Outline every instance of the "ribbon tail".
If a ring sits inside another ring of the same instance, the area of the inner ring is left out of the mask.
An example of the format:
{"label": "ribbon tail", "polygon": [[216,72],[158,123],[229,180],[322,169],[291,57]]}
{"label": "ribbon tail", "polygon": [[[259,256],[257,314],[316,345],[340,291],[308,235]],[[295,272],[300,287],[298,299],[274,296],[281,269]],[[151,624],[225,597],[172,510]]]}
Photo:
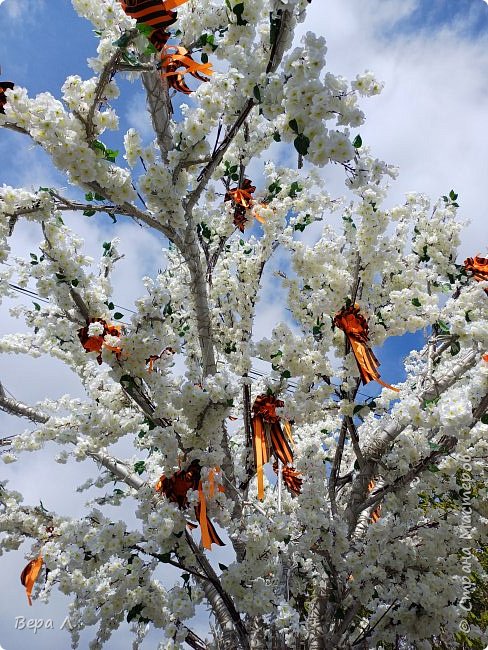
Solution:
{"label": "ribbon tail", "polygon": [[21,574],[20,580],[22,584],[25,588],[29,606],[32,606],[32,600],[31,596],[34,585],[37,579],[43,564],[43,559],[40,554],[35,560],[31,560],[24,569]]}
{"label": "ribbon tail", "polygon": [[282,430],[279,422],[274,422],[271,426],[270,434],[273,451],[276,457],[285,465],[289,463],[293,463],[293,453],[289,443]]}
{"label": "ribbon tail", "polygon": [[283,427],[288,440],[294,449],[295,445],[292,435],[292,431],[290,423],[286,420],[284,420]]}
{"label": "ribbon tail", "polygon": [[187,2],[189,0],[163,0],[163,5],[165,10],[170,10],[175,8]]}
{"label": "ribbon tail", "polygon": [[257,478],[258,498],[261,502],[264,498],[264,477],[263,466],[267,461],[267,450],[262,419],[259,417],[255,417],[252,419],[253,439],[253,443]]}
{"label": "ribbon tail", "polygon": [[210,550],[211,548],[211,539],[209,531],[209,521],[207,516],[206,503],[205,496],[203,492],[202,482],[200,481],[198,489],[199,495],[198,518],[201,530],[201,536],[202,544],[205,549]]}

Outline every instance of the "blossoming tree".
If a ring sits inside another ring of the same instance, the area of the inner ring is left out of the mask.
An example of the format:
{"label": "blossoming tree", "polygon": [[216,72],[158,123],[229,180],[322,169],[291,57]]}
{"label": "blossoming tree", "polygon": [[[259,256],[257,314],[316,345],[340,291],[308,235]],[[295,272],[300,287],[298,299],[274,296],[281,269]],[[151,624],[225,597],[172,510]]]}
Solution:
{"label": "blossoming tree", "polygon": [[[411,194],[401,206],[385,209],[386,180],[395,170],[375,158],[349,130],[364,123],[357,96],[378,94],[380,86],[369,72],[350,82],[325,70],[325,40],[309,33],[294,47],[294,29],[304,18],[310,0],[165,0],[71,0],[78,14],[92,22],[100,39],[91,79],[69,76],[58,100],[46,92],[33,98],[14,82],[0,82],[0,125],[41,146],[74,187],[71,196],[55,188],[0,188],[1,261],[10,261],[1,292],[8,296],[11,275],[23,287],[30,278],[46,304],[20,309],[31,333],[3,336],[1,351],[61,358],[80,378],[88,399],[47,400],[34,406],[14,401],[0,388],[0,408],[36,423],[35,431],[16,436],[5,461],[54,441],[63,447],[57,462],[93,459],[96,478],[86,484],[108,489],[97,507],[78,520],[24,504],[20,495],[0,483],[0,548],[10,550],[31,539],[33,557],[21,575],[29,597],[47,599],[54,586],[73,597],[69,618],[75,645],[83,627],[96,625],[95,649],[127,619],[140,643],[150,625],[161,630],[161,648],[284,649],[453,647],[468,636],[471,576],[483,572],[477,557],[486,529],[486,447],[488,392],[487,259],[455,260],[460,228],[454,191],[432,204],[422,195]],[[146,283],[130,323],[122,324],[112,301],[111,280],[127,241],[106,241],[96,268],[83,251],[83,242],[62,220],[69,213],[71,223],[97,212],[128,218],[165,237],[167,267]],[[155,138],[147,147],[133,128],[124,135],[126,165],[103,142],[103,132],[119,125],[110,101],[118,96],[117,77],[127,75],[144,86]],[[266,338],[253,326],[264,272],[278,253],[285,269],[278,274],[290,316]],[[391,387],[377,369],[384,340],[422,329],[427,333],[425,346],[405,357],[406,380]],[[39,224],[40,254],[11,259],[8,243],[22,218]],[[351,203],[329,198],[317,169],[332,163],[343,165]],[[211,608],[213,634],[203,641],[188,624],[200,602]],[[274,141],[281,142],[290,166],[261,162]],[[364,400],[359,387],[373,380],[382,386],[378,398]],[[112,516],[105,505],[136,514],[136,527]],[[271,363],[270,375],[255,377],[252,361],[257,357]],[[231,560],[218,568],[211,554],[225,542]],[[135,457],[115,457],[112,446],[124,438]],[[175,585],[160,579],[160,569],[170,565],[179,569]],[[482,629],[471,623],[470,644],[483,637]],[[340,228],[329,225],[331,213],[342,216]],[[182,93],[189,103],[174,108]]]}

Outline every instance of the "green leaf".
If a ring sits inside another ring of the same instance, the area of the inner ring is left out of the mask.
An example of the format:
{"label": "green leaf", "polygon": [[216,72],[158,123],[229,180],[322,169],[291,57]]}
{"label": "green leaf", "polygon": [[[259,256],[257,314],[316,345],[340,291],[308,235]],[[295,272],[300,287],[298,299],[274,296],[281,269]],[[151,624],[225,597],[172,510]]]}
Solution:
{"label": "green leaf", "polygon": [[451,343],[450,352],[452,356],[453,356],[457,355],[460,351],[461,347],[460,348],[460,344],[458,341],[454,341]]}
{"label": "green leaf", "polygon": [[368,405],[363,404],[359,404],[355,406],[353,410],[353,415],[355,415],[361,411],[361,410],[367,406]]}
{"label": "green leaf", "polygon": [[310,141],[308,137],[300,133],[294,140],[294,146],[298,153],[304,156],[307,155],[310,144]]}
{"label": "green leaf", "polygon": [[430,464],[427,469],[431,472],[435,473],[440,471],[439,467],[433,464]]}
{"label": "green leaf", "polygon": [[296,198],[297,194],[301,192],[303,188],[300,185],[297,181],[295,181],[291,184],[288,196],[291,198]]}
{"label": "green leaf", "polygon": [[357,149],[361,148],[362,144],[362,139],[360,135],[358,134],[354,139],[352,143],[353,147],[356,149]]}
{"label": "green leaf", "polygon": [[38,259],[36,254],[32,253],[30,253],[30,257],[34,260],[37,260]]}
{"label": "green leaf", "polygon": [[223,571],[226,571],[228,568],[229,567],[224,564],[219,562],[218,564],[220,569]]}
{"label": "green leaf", "polygon": [[164,563],[168,563],[171,559],[171,552],[166,552],[168,553],[161,554],[157,554],[157,559],[162,562]]}
{"label": "green leaf", "polygon": [[484,413],[486,414],[482,415],[481,419],[480,419],[483,424],[488,425],[488,413]]}
{"label": "green leaf", "polygon": [[271,354],[270,357],[272,359],[279,357],[281,357],[283,353],[282,353],[281,349],[274,354]]}
{"label": "green leaf", "polygon": [[93,193],[90,192],[85,194],[85,199],[90,202],[93,201],[94,197]]}
{"label": "green leaf", "polygon": [[123,318],[124,314],[123,314],[119,312],[115,312],[113,315],[113,317],[115,320],[119,320]]}
{"label": "green leaf", "polygon": [[135,472],[139,475],[140,475],[144,472],[146,468],[145,463],[144,461],[137,461],[134,465],[134,472]]}
{"label": "green leaf", "polygon": [[259,86],[260,85],[255,85],[253,89],[253,94],[257,102],[260,103],[262,102],[260,89]]}
{"label": "green leaf", "polygon": [[471,322],[471,317],[470,319],[469,315],[472,310],[467,310],[465,313],[465,318],[466,322]]}
{"label": "green leaf", "polygon": [[437,321],[437,326],[440,332],[444,334],[449,334],[450,331],[449,326],[447,323],[441,320]]}
{"label": "green leaf", "polygon": [[287,379],[291,378],[291,374],[289,370],[286,370],[281,373],[281,378],[283,379]]}
{"label": "green leaf", "polygon": [[119,150],[115,150],[109,149],[107,147],[105,154],[105,159],[110,162],[115,162],[117,157],[119,153]]}
{"label": "green leaf", "polygon": [[105,199],[105,197],[99,194],[95,193],[94,195],[94,199],[97,201],[104,201]]}
{"label": "green leaf", "polygon": [[277,142],[281,142],[281,137],[279,132],[277,131],[275,131],[273,135],[273,140]]}
{"label": "green leaf", "polygon": [[72,286],[77,287],[79,283],[79,280],[77,279],[73,279],[71,282]]}
{"label": "green leaf", "polygon": [[289,126],[292,130],[292,131],[298,135],[299,135],[299,131],[297,121],[296,119],[291,119],[293,120],[289,121]]}
{"label": "green leaf", "polygon": [[35,302],[33,303],[36,311],[40,311],[41,308],[39,304]]}
{"label": "green leaf", "polygon": [[96,210],[85,210],[83,213],[84,216],[90,217],[96,214]]}
{"label": "green leaf", "polygon": [[203,52],[201,55],[201,62],[205,64],[208,63],[208,56],[207,54]]}
{"label": "green leaf", "polygon": [[158,51],[154,45],[152,44],[154,43],[149,42],[147,45],[146,49],[145,49],[143,54],[145,55],[156,54],[158,53]]}
{"label": "green leaf", "polygon": [[145,23],[137,23],[136,27],[140,33],[148,37],[150,36],[154,29],[153,27]]}
{"label": "green leaf", "polygon": [[449,198],[453,201],[456,201],[458,197],[458,194],[453,191],[455,190],[451,190],[449,194]]}
{"label": "green leaf", "polygon": [[421,307],[421,304],[418,298],[413,298],[411,302],[416,307]]}

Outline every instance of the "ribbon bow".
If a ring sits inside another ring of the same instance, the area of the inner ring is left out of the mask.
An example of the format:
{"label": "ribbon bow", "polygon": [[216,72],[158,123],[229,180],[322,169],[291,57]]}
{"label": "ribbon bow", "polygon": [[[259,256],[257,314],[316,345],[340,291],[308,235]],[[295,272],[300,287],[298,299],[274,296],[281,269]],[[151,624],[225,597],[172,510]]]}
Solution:
{"label": "ribbon bow", "polygon": [[34,585],[37,579],[43,564],[43,559],[40,554],[37,558],[30,561],[21,572],[20,579],[21,583],[25,588],[28,600],[29,606],[32,606],[32,600],[31,596]]}
{"label": "ribbon bow", "polygon": [[[284,407],[284,402],[271,395],[263,394],[257,397],[252,408],[253,414],[251,421],[253,433],[253,446],[258,486],[258,498],[263,501],[264,495],[264,481],[263,466],[269,461],[271,454],[283,463],[283,471],[288,464],[292,464],[293,460],[291,428],[288,422],[284,423],[283,430],[280,423],[280,418],[276,413],[276,408]],[[283,476],[286,484],[290,491],[295,492],[290,486],[296,486],[296,481],[292,481],[292,475],[288,472],[289,482],[285,479],[285,470]],[[292,467],[291,470],[298,475]]]}
{"label": "ribbon bow", "polygon": [[3,114],[5,113],[4,107],[7,101],[5,93],[6,90],[10,89],[14,89],[14,83],[5,81],[0,81],[0,113]]}
{"label": "ribbon bow", "polygon": [[184,75],[189,74],[201,81],[206,82],[210,80],[202,74],[213,75],[212,63],[199,63],[195,61],[184,47],[173,45],[165,45],[161,52],[161,76],[168,79],[168,83],[170,87],[185,94],[189,94],[193,91],[185,84]]}
{"label": "ribbon bow", "polygon": [[333,324],[344,331],[350,344],[359,369],[360,374],[363,384],[367,384],[371,381],[376,381],[383,386],[399,393],[398,389],[382,381],[377,369],[380,364],[369,346],[369,328],[366,320],[360,312],[360,307],[356,304],[353,306],[345,307],[335,316]]}
{"label": "ribbon bow", "polygon": [[255,192],[256,188],[249,179],[245,178],[242,183],[242,186],[228,189],[225,195],[224,201],[233,201],[235,209],[233,224],[243,233],[247,222],[246,211],[253,206],[253,198],[252,194]]}
{"label": "ribbon bow", "polygon": [[[119,358],[122,351],[119,346],[113,346],[105,342],[105,336],[110,335],[115,337],[119,337],[121,333],[121,326],[115,325],[106,322],[105,320],[97,318],[90,318],[87,322],[86,326],[78,330],[78,336],[82,345],[86,352],[98,352],[97,361],[100,366],[102,363],[102,346],[114,352],[117,358]],[[89,336],[89,324],[99,322],[103,327],[103,333],[98,335]]]}
{"label": "ribbon bow", "polygon": [[[221,540],[207,514],[206,500],[201,479],[201,467],[198,460],[195,460],[190,463],[187,470],[179,470],[169,478],[164,475],[161,476],[157,483],[155,488],[157,492],[164,494],[169,501],[176,503],[181,510],[189,508],[188,495],[189,489],[198,490],[199,497],[199,501],[195,508],[196,517],[200,524],[201,532],[202,544],[205,549],[211,550],[211,544],[214,543],[220,546],[226,545]],[[211,469],[209,473],[209,495],[213,498],[215,489],[214,476],[215,478],[215,470]],[[219,485],[219,491],[224,491],[223,487]],[[194,527],[191,523],[189,527]]]}
{"label": "ribbon bow", "polygon": [[[473,258],[467,258],[464,262],[464,266],[466,270],[471,272],[474,279],[479,282],[488,281],[488,258],[484,258],[480,256],[476,256]],[[485,289],[485,292],[488,293],[488,289]]]}

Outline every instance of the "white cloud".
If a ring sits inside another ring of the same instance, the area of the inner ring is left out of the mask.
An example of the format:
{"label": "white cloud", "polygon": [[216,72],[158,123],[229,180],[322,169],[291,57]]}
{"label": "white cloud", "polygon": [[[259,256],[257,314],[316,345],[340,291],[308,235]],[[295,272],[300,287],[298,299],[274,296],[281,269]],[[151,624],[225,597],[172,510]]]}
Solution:
{"label": "white cloud", "polygon": [[[44,0],[9,0],[7,5],[5,7],[8,17],[15,20],[22,18],[22,20],[33,20],[32,12],[42,8],[44,4]],[[4,1],[5,0],[0,0],[0,6]]]}
{"label": "white cloud", "polygon": [[[402,31],[402,20],[409,17],[420,4],[419,0],[372,0],[367,3],[358,3],[353,0],[330,0],[326,3],[312,3],[301,33],[311,29],[326,36],[328,48],[327,69],[351,78],[369,68],[386,84],[383,93],[362,103],[367,122],[360,129],[363,141],[370,146],[373,154],[400,167],[400,177],[391,186],[390,203],[402,202],[405,193],[412,190],[422,192],[435,199],[453,188],[459,195],[461,218],[473,220],[462,236],[460,259],[486,250],[486,211],[482,200],[487,174],[486,154],[484,145],[488,102],[485,71],[488,65],[488,35],[472,36],[469,31],[474,16],[457,17],[455,24],[435,30]],[[344,193],[341,170],[327,167],[323,174],[333,193]]]}

